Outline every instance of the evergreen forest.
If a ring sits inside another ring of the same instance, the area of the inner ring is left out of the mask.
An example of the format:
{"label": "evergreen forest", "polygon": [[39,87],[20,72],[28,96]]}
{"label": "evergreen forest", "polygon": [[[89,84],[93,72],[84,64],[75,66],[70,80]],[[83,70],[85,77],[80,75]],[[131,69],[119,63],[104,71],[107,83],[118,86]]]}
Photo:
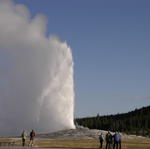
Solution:
{"label": "evergreen forest", "polygon": [[100,116],[98,113],[97,116],[92,117],[78,118],[75,119],[75,123],[82,126],[87,127],[91,129],[95,129],[106,130],[115,131],[124,132],[128,134],[133,134],[138,135],[149,136],[150,138],[150,106],[149,106],[138,109],[136,109],[127,113],[118,114],[112,115],[108,115]]}

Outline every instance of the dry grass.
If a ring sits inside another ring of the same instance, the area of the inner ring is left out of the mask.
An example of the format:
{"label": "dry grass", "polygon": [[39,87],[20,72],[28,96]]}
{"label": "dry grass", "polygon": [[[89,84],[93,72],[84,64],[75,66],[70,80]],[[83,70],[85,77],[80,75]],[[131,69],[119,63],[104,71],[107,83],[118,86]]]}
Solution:
{"label": "dry grass", "polygon": [[134,139],[123,139],[122,141],[122,145],[123,143],[124,148],[150,148],[150,138],[138,138]]}
{"label": "dry grass", "polygon": [[[54,147],[61,148],[99,148],[99,141],[96,139],[91,139],[87,140],[89,139],[75,140],[60,140],[44,139],[35,139],[34,145],[36,146],[43,147],[52,147],[56,148]],[[148,138],[137,138],[135,139],[122,139],[122,149],[137,148],[135,149],[142,148],[150,148],[150,139]],[[5,138],[0,138],[0,142],[9,141],[13,140],[15,139]],[[21,145],[21,139],[16,139],[15,145]],[[26,142],[26,145],[28,145],[29,141],[28,139]],[[105,142],[104,145],[105,147]]]}
{"label": "dry grass", "polygon": [[81,139],[83,140],[39,140],[35,142],[36,144],[36,145],[44,147],[56,147],[71,148],[98,148],[98,140],[87,140]]}

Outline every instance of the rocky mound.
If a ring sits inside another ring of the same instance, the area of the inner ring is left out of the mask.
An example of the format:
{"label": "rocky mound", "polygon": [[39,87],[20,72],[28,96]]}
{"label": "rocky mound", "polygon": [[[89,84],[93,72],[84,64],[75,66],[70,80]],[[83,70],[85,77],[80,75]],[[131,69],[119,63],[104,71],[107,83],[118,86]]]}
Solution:
{"label": "rocky mound", "polygon": [[[69,140],[78,139],[98,139],[98,138],[101,133],[105,136],[107,132],[108,131],[94,129],[82,128],[77,128],[75,129],[63,130],[55,132],[44,134],[38,134],[37,137],[40,138],[55,139],[68,139],[66,140],[71,139]],[[121,132],[122,137],[125,138],[131,138],[131,139],[142,137],[140,136],[130,135],[122,134]],[[111,132],[111,134],[114,134],[114,132]]]}
{"label": "rocky mound", "polygon": [[106,131],[98,130],[94,129],[82,128],[75,128],[77,129],[64,130],[56,132],[49,133],[45,134],[39,134],[38,137],[42,138],[57,139],[91,139],[98,138],[98,135],[101,133],[105,134],[108,132]]}

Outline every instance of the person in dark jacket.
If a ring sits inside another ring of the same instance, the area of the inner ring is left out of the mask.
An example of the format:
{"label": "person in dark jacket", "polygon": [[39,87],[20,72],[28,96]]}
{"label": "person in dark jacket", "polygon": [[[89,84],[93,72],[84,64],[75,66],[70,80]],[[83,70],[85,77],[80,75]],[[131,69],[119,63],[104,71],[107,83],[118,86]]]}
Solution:
{"label": "person in dark jacket", "polygon": [[108,130],[108,134],[107,132],[105,139],[106,143],[106,145],[105,149],[111,149],[112,143],[112,136],[110,132]]}
{"label": "person in dark jacket", "polygon": [[34,142],[35,133],[33,129],[30,133],[30,138],[29,145],[33,146]]}

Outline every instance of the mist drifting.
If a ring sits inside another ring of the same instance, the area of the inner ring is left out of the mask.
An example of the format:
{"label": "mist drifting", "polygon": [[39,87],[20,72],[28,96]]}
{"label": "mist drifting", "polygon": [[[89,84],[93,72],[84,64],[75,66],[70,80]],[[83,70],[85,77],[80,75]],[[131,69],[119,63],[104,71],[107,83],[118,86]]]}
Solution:
{"label": "mist drifting", "polygon": [[73,118],[74,112],[74,97],[73,74],[73,63],[71,50],[66,43],[61,41],[57,38],[52,36],[48,37],[46,35],[46,20],[44,16],[38,15],[31,19],[30,13],[27,8],[23,5],[14,4],[11,0],[0,0],[0,135],[15,135],[19,133],[24,129],[28,130],[35,129],[36,131],[44,133],[69,128],[74,128]]}

